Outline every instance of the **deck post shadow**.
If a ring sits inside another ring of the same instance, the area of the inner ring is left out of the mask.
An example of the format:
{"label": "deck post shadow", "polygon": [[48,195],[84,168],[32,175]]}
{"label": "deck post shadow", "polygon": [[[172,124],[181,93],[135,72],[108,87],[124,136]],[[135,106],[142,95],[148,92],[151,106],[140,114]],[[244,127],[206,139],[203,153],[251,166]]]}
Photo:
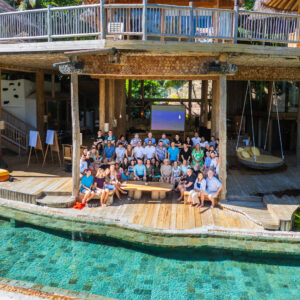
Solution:
{"label": "deck post shadow", "polygon": [[72,126],[72,197],[74,198],[78,197],[79,193],[80,183],[80,133],[79,110],[78,87],[78,74],[71,73],[71,104]]}

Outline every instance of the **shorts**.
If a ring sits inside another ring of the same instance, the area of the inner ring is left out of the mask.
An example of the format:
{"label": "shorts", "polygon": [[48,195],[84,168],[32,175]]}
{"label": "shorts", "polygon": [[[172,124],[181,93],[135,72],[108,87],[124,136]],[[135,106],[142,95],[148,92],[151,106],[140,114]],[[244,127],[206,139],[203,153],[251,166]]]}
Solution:
{"label": "shorts", "polygon": [[214,198],[215,197],[217,196],[217,192],[209,192],[205,191],[205,195],[209,196],[209,195]]}
{"label": "shorts", "polygon": [[89,193],[88,192],[90,191],[84,188],[79,191],[83,194]]}
{"label": "shorts", "polygon": [[138,178],[142,180],[143,180],[144,176],[145,175],[137,175]]}
{"label": "shorts", "polygon": [[105,187],[106,188],[110,191],[114,191],[116,189],[114,185],[110,184],[106,184]]}

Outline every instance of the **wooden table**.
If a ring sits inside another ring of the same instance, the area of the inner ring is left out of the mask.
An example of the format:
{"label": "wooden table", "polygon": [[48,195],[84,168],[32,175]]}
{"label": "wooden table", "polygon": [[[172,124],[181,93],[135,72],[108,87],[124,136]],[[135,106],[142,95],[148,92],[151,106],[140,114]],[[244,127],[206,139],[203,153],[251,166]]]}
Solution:
{"label": "wooden table", "polygon": [[146,182],[148,183],[141,181],[129,181],[122,184],[122,189],[126,190],[129,192],[129,196],[134,198],[136,200],[140,200],[142,196],[142,192],[151,192],[151,199],[156,200],[161,199],[165,199],[166,197],[166,193],[172,190],[173,189],[173,185],[172,184],[157,182]]}

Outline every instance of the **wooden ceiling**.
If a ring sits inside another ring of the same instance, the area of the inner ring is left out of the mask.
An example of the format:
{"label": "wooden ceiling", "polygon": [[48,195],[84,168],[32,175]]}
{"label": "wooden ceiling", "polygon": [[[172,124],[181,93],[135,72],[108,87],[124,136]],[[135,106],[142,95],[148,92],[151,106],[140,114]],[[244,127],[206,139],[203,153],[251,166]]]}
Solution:
{"label": "wooden ceiling", "polygon": [[[193,2],[195,7],[217,8],[229,9],[233,9],[234,5],[234,0],[194,0]],[[185,6],[189,6],[189,4],[190,0],[148,0],[149,5],[150,4],[163,4],[168,5]],[[144,1],[142,0],[105,0],[105,3],[116,4],[140,4]],[[83,0],[84,4],[98,4],[100,0]]]}
{"label": "wooden ceiling", "polygon": [[299,14],[300,10],[300,6],[299,8],[300,0],[268,0],[265,4],[265,5],[273,8],[278,10],[293,11],[297,11]]}

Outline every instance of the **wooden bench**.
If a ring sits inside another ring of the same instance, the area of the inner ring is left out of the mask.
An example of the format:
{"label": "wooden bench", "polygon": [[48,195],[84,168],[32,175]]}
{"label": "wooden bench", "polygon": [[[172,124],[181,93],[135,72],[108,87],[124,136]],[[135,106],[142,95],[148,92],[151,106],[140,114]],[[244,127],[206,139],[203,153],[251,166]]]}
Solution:
{"label": "wooden bench", "polygon": [[[109,191],[109,195],[107,200],[105,204],[108,206],[112,205],[113,203],[113,202],[115,191]],[[100,199],[100,196],[102,195],[95,193],[95,195],[93,199]],[[82,200],[84,196],[84,194],[80,193],[80,199]]]}
{"label": "wooden bench", "polygon": [[[188,200],[189,194],[191,192],[186,191],[185,193],[184,191],[184,204],[186,205],[188,204]],[[208,195],[205,195],[204,201],[210,201],[210,198],[209,200]],[[216,199],[215,197],[215,203],[217,206],[219,199],[219,195]],[[200,198],[199,201],[200,203]],[[198,197],[199,199],[199,196]]]}
{"label": "wooden bench", "polygon": [[123,189],[128,191],[130,197],[134,198],[136,200],[140,200],[142,196],[142,192],[151,192],[151,199],[155,200],[164,199],[166,198],[166,193],[172,190],[173,186],[172,184],[156,182],[148,182],[148,183],[140,181],[135,181],[131,182],[123,183],[121,187]]}

